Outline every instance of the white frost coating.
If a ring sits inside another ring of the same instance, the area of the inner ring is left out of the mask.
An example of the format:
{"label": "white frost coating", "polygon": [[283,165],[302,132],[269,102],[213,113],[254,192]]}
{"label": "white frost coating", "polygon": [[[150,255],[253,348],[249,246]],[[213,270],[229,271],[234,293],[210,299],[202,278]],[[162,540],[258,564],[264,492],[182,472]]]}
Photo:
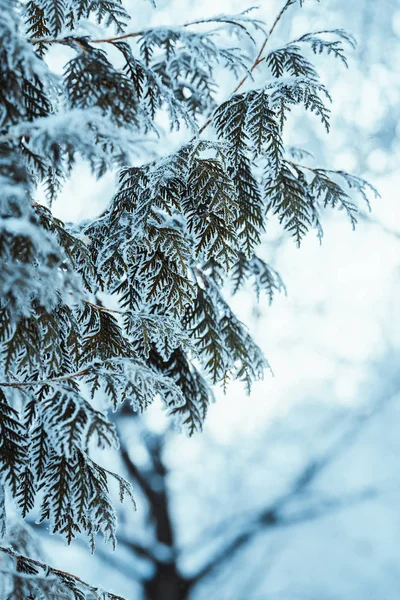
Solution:
{"label": "white frost coating", "polygon": [[134,139],[128,129],[124,131],[114,126],[107,117],[102,114],[99,108],[94,107],[89,109],[71,109],[55,115],[39,118],[31,122],[23,122],[10,128],[9,136],[17,138],[29,136],[28,146],[33,149],[36,153],[45,157],[52,153],[56,144],[64,147],[73,148],[89,161],[97,156],[102,158],[110,164],[110,155],[107,149],[102,150],[100,144],[95,150],[94,146],[97,136],[112,143],[119,152],[127,155],[131,152]]}
{"label": "white frost coating", "polygon": [[0,218],[0,229],[12,235],[22,235],[30,238],[31,242],[35,244],[38,248],[43,247],[44,242],[45,238],[44,239],[43,233],[36,225],[26,219],[16,218],[11,217],[9,218]]}

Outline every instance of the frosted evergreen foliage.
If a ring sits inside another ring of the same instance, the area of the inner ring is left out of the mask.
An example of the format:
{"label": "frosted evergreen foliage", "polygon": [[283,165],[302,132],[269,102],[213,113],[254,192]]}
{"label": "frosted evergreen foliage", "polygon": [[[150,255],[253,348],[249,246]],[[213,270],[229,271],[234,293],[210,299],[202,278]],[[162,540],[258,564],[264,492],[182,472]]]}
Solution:
{"label": "frosted evergreen foliage", "polygon": [[[264,293],[270,302],[284,287],[279,275],[256,254],[269,216],[274,214],[298,245],[310,228],[322,236],[321,211],[329,207],[345,210],[354,226],[358,209],[349,191],[359,191],[367,201],[368,185],[353,175],[313,167],[305,152],[285,147],[283,133],[292,106],[299,105],[311,112],[329,129],[329,96],[312,61],[312,54],[327,53],[346,63],[344,46],[354,41],[340,29],[307,34],[279,49],[264,52],[254,63],[238,49],[245,39],[256,46],[266,35],[265,27],[250,11],[237,15],[224,15],[175,27],[160,27],[134,32],[122,0],[0,0],[0,251],[2,266],[0,273],[0,534],[7,535],[4,493],[9,493],[24,518],[34,509],[52,533],[60,534],[70,543],[77,535],[85,537],[93,551],[97,534],[115,546],[116,515],[109,487],[111,480],[118,484],[121,500],[134,495],[129,483],[93,460],[92,448],[118,448],[117,434],[106,409],[118,410],[123,403],[140,412],[158,398],[176,423],[190,434],[200,430],[213,396],[212,386],[240,379],[249,393],[253,381],[261,378],[267,362],[243,323],[234,315],[222,287],[231,282],[234,293],[251,281],[258,296]],[[28,539],[8,545],[7,537],[0,549],[8,572],[6,598],[115,598],[90,587],[72,575],[46,567]],[[52,214],[51,206],[76,161],[86,160],[96,178],[110,169],[119,169],[118,187],[105,212],[88,223],[64,224]],[[164,110],[173,129],[186,126],[187,143],[168,156],[132,166],[141,139],[161,134],[158,116]],[[217,74],[227,68],[240,80],[235,92],[222,104],[216,105]],[[60,78],[46,64],[49,47],[67,46],[73,51]],[[268,74],[260,87],[246,91],[250,72],[261,63]],[[103,38],[93,39],[93,20],[106,29]],[[221,46],[219,32],[231,33],[232,46]],[[45,190],[47,205],[37,203],[36,188]]]}

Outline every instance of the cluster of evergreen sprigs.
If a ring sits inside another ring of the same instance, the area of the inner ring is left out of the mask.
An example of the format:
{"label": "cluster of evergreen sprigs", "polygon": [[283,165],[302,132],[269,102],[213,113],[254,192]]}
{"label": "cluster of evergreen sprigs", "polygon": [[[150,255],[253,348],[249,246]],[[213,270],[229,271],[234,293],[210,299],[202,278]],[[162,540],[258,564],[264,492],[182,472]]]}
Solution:
{"label": "cluster of evergreen sprigs", "polygon": [[[124,402],[141,411],[158,396],[170,415],[190,433],[200,430],[212,396],[212,385],[240,379],[249,391],[252,382],[262,376],[266,361],[246,329],[232,311],[221,289],[231,281],[236,292],[251,279],[258,293],[265,292],[269,298],[283,287],[278,274],[256,254],[269,215],[275,215],[298,244],[311,227],[321,236],[320,211],[328,206],[345,209],[354,225],[357,209],[340,182],[366,196],[366,183],[348,174],[297,164],[301,152],[285,148],[282,135],[290,109],[297,104],[316,114],[329,129],[328,95],[309,57],[325,52],[346,62],[342,47],[353,40],[341,30],[306,35],[260,57],[268,81],[262,88],[244,92],[244,84],[222,106],[215,103],[216,75],[223,67],[249,82],[248,70],[253,64],[236,48],[219,46],[217,33],[225,29],[238,38],[265,37],[263,24],[247,13],[220,17],[178,28],[156,27],[122,38],[129,20],[121,0],[0,0],[0,346],[0,531],[6,535],[5,490],[9,491],[24,518],[35,506],[50,529],[71,541],[77,534],[86,536],[93,549],[98,531],[114,545],[116,518],[108,487],[110,478],[118,481],[122,498],[133,493],[127,481],[96,463],[90,456],[91,447],[119,447],[115,429],[107,414],[104,397],[115,411]],[[51,206],[76,160],[86,159],[97,178],[111,168],[119,168],[118,189],[102,216],[84,224],[66,225],[52,215]],[[99,590],[85,586],[75,578],[2,547],[2,561],[14,567],[7,598],[102,598]],[[157,134],[159,111],[165,111],[172,127],[188,126],[188,143],[172,154],[132,168],[132,156],[144,137]],[[52,73],[45,59],[60,44],[74,51],[61,76]],[[94,39],[84,33],[88,18],[114,30],[104,40]],[[47,207],[38,203],[35,192],[39,185],[47,193]],[[297,2],[288,0],[285,9]]]}

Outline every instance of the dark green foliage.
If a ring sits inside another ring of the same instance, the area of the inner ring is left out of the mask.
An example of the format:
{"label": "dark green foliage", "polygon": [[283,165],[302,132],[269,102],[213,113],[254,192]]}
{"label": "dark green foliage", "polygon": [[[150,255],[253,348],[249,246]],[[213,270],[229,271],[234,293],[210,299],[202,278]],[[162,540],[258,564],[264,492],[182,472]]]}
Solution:
{"label": "dark green foliage", "polygon": [[260,242],[265,227],[264,208],[264,204],[258,181],[252,174],[250,158],[244,153],[238,156],[239,161],[237,166],[233,172],[233,178],[238,194],[239,213],[234,225],[237,232],[240,247],[249,258],[252,254],[254,249]]}
{"label": "dark green foliage", "polygon": [[237,245],[235,227],[239,208],[236,198],[236,191],[228,172],[224,168],[223,164],[217,160],[195,159],[192,164],[192,168],[188,180],[188,200],[184,202],[184,209],[189,222],[189,229],[194,239],[194,252],[197,259],[203,260],[214,259],[228,270],[236,256],[235,248]]}
{"label": "dark green foliage", "polygon": [[263,90],[250,92],[247,97],[248,102],[247,119],[246,125],[250,141],[250,145],[253,150],[255,157],[264,156],[267,158],[269,168],[275,175],[279,173],[284,150],[281,134],[275,111],[271,109],[268,94]]}
{"label": "dark green foliage", "polygon": [[294,44],[290,44],[280,49],[274,51],[268,54],[266,59],[268,67],[270,68],[273,76],[278,78],[286,74],[294,76],[304,76],[311,80],[318,81],[318,75],[314,67],[303,55],[299,46]]}
{"label": "dark green foliage", "polygon": [[309,206],[306,185],[301,173],[300,173],[288,163],[285,162],[277,178],[266,178],[266,185],[265,194],[267,198],[267,211],[270,211],[278,215],[280,221],[284,226],[293,236],[298,246],[311,224],[309,213]]}
{"label": "dark green foliage", "polygon": [[0,471],[3,482],[9,486],[13,494],[17,493],[20,478],[26,459],[26,439],[24,435],[24,428],[20,422],[18,413],[8,402],[4,393],[0,390],[0,428],[1,435],[0,458]]}
{"label": "dark green foliage", "polygon": [[114,26],[116,32],[121,33],[124,29],[129,18],[128,14],[123,6],[123,0],[29,0],[25,8],[25,15],[27,26],[27,33],[33,38],[40,38],[59,35],[63,29],[74,30],[81,20],[94,16],[98,23],[102,23],[106,26]]}
{"label": "dark green foliage", "polygon": [[190,327],[190,332],[200,356],[203,358],[205,371],[211,376],[212,383],[216,383],[224,379],[228,368],[228,357],[223,341],[218,307],[212,300],[207,292],[199,287],[197,293],[196,299],[192,308],[186,317],[187,326]]}
{"label": "dark green foliage", "polygon": [[120,327],[116,318],[111,314],[87,304],[86,304],[83,310],[81,320],[84,324],[85,330],[85,335],[81,355],[83,359],[82,365],[90,364],[96,359],[102,362],[108,359],[118,356],[127,356],[128,346],[124,344],[124,338]]}
{"label": "dark green foliage", "polygon": [[[314,54],[321,54],[325,52],[329,55],[332,54],[335,58],[339,58],[347,67],[348,65],[343,43],[347,43],[350,47],[355,48],[356,44],[354,37],[343,29],[334,29],[332,30],[324,30],[312,33],[305,34],[296,40],[297,43],[303,43],[310,44]],[[335,39],[329,39],[329,37],[333,37]]]}
{"label": "dark green foliage", "polygon": [[69,99],[72,107],[83,109],[96,106],[104,113],[111,109],[113,119],[118,126],[124,123],[134,123],[137,128],[141,124],[137,117],[136,104],[130,100],[135,97],[135,87],[132,81],[123,73],[113,68],[112,64],[107,59],[106,52],[92,47],[81,39],[77,47],[79,55],[68,63],[65,70],[65,84],[68,91]]}
{"label": "dark green foliage", "polygon": [[353,227],[354,227],[357,221],[356,220],[357,207],[354,203],[350,201],[349,196],[339,185],[328,177],[327,173],[322,170],[314,170],[315,174],[310,184],[310,191],[314,194],[316,198],[323,202],[324,207],[330,206],[330,207],[334,208],[338,206],[346,211]]}
{"label": "dark green foliage", "polygon": [[[26,5],[26,34],[30,37],[39,39],[49,37],[51,33],[47,23],[45,10],[38,1],[29,0]],[[44,56],[46,49],[46,44],[42,43],[37,43],[36,50],[39,56]]]}
{"label": "dark green foliage", "polygon": [[233,293],[235,293],[243,287],[247,280],[253,280],[253,286],[259,300],[261,292],[265,292],[269,299],[270,304],[275,294],[286,290],[280,275],[269,265],[260,258],[254,254],[249,260],[244,253],[239,253],[237,260],[232,269]]}
{"label": "dark green foliage", "polygon": [[214,400],[212,389],[202,375],[188,358],[182,350],[178,349],[171,354],[168,360],[162,360],[161,356],[155,351],[151,353],[150,358],[151,364],[156,368],[172,379],[176,385],[181,390],[182,396],[182,401],[177,403],[174,395],[168,394],[165,400],[167,409],[170,415],[176,419],[188,432],[191,435],[200,430],[206,417],[209,404]]}

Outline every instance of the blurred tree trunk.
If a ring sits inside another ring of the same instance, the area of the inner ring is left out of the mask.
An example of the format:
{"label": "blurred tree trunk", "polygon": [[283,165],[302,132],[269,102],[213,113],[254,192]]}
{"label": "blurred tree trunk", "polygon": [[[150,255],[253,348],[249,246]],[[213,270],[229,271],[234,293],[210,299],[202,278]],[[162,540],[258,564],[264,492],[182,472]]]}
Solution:
{"label": "blurred tree trunk", "polygon": [[188,600],[191,587],[190,580],[189,582],[181,577],[180,573],[175,569],[175,564],[166,564],[162,565],[159,565],[152,579],[146,582],[144,588],[146,600]]}
{"label": "blurred tree trunk", "polygon": [[130,458],[126,449],[122,449],[122,455],[126,468],[141,486],[147,497],[151,506],[152,521],[155,527],[155,535],[162,554],[155,552],[153,563],[155,569],[153,577],[143,582],[144,599],[149,600],[187,600],[194,582],[182,576],[178,568],[177,559],[178,553],[175,541],[174,530],[169,503],[168,489],[166,480],[168,472],[163,460],[163,445],[164,441],[162,436],[147,434],[145,442],[152,460],[152,467],[150,471],[140,472]]}

